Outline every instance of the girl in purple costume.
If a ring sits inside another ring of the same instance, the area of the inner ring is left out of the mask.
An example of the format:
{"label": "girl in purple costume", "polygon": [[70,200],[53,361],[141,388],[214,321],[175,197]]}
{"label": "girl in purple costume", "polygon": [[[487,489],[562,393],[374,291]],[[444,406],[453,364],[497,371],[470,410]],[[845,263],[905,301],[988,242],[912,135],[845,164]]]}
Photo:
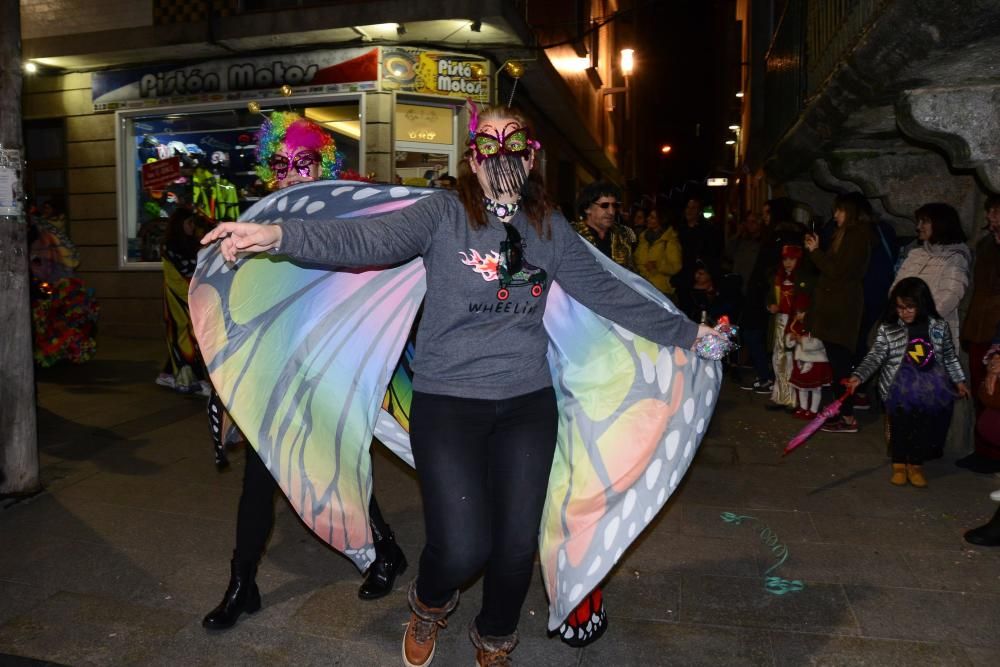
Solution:
{"label": "girl in purple costume", "polygon": [[932,428],[934,421],[950,414],[953,401],[957,397],[964,398],[969,395],[948,324],[938,313],[928,285],[920,278],[905,278],[895,285],[891,293],[887,310],[878,329],[873,347],[845,383],[854,389],[879,370],[879,389],[892,423],[890,438],[893,473],[890,481],[896,485],[904,485],[908,482],[916,487],[926,487],[922,464],[931,448],[943,446],[943,442],[930,442],[940,430]]}

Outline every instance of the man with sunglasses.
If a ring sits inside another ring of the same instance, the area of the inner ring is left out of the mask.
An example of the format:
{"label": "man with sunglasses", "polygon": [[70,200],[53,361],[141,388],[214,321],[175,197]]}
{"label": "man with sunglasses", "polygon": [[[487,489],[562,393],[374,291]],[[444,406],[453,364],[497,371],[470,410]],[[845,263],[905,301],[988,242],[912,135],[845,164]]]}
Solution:
{"label": "man with sunglasses", "polygon": [[576,231],[586,240],[599,249],[602,253],[618,264],[633,271],[635,270],[632,252],[636,239],[634,232],[620,221],[621,193],[617,187],[605,181],[596,181],[586,186],[581,192],[577,200],[578,221],[573,224]]}
{"label": "man with sunglasses", "polygon": [[[278,484],[254,448],[247,444],[243,486],[238,508],[236,544],[231,565],[231,577],[222,601],[202,621],[206,629],[221,630],[232,627],[243,613],[254,613],[261,607],[261,599],[255,580],[256,569],[274,524],[274,500]],[[294,185],[322,179],[337,178],[342,168],[342,158],[337,153],[332,136],[314,123],[292,112],[274,112],[262,125],[257,135],[257,174],[270,190],[280,190]],[[392,591],[396,577],[406,571],[407,561],[390,528],[383,518],[373,492],[369,505],[370,523],[375,542],[376,559],[366,572],[366,577],[358,592],[359,598],[368,600],[380,598]],[[209,418],[215,446],[217,466],[225,467],[225,442],[241,438],[217,395],[213,391],[209,404]]]}

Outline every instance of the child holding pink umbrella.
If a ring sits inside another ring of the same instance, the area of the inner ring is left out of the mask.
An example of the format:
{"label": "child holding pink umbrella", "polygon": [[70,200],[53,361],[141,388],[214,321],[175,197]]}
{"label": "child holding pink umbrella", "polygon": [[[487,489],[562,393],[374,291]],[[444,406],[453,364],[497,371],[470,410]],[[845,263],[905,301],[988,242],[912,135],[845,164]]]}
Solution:
{"label": "child holding pink umbrella", "polygon": [[956,396],[965,399],[969,394],[948,323],[939,315],[928,285],[922,279],[911,277],[899,281],[892,290],[886,312],[876,334],[874,345],[845,383],[852,390],[879,371],[878,387],[891,420],[890,446],[892,457],[892,484],[902,486],[908,482],[915,487],[922,488],[928,486],[921,467],[931,448],[944,446],[942,442],[929,442],[939,430],[932,428],[933,421],[949,411]]}

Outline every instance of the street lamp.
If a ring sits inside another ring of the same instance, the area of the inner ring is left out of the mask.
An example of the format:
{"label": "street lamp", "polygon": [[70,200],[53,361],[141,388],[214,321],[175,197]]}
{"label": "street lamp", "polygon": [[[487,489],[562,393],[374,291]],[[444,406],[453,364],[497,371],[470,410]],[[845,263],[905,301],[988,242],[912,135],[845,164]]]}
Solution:
{"label": "street lamp", "polygon": [[668,144],[664,144],[660,149],[661,154],[665,155],[669,154],[672,150],[672,146]]}
{"label": "street lamp", "polygon": [[623,75],[627,78],[633,73],[634,67],[634,49],[628,48],[621,50],[620,55],[621,56],[620,65]]}

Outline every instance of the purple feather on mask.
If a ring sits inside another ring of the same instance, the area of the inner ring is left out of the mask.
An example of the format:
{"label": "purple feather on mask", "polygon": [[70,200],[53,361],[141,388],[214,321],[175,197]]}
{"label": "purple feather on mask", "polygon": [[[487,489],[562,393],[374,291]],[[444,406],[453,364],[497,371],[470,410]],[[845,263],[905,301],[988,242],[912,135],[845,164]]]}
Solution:
{"label": "purple feather on mask", "polygon": [[467,105],[469,108],[469,136],[470,142],[474,140],[478,127],[478,120],[479,114],[478,107],[473,99],[471,97],[467,99]]}

